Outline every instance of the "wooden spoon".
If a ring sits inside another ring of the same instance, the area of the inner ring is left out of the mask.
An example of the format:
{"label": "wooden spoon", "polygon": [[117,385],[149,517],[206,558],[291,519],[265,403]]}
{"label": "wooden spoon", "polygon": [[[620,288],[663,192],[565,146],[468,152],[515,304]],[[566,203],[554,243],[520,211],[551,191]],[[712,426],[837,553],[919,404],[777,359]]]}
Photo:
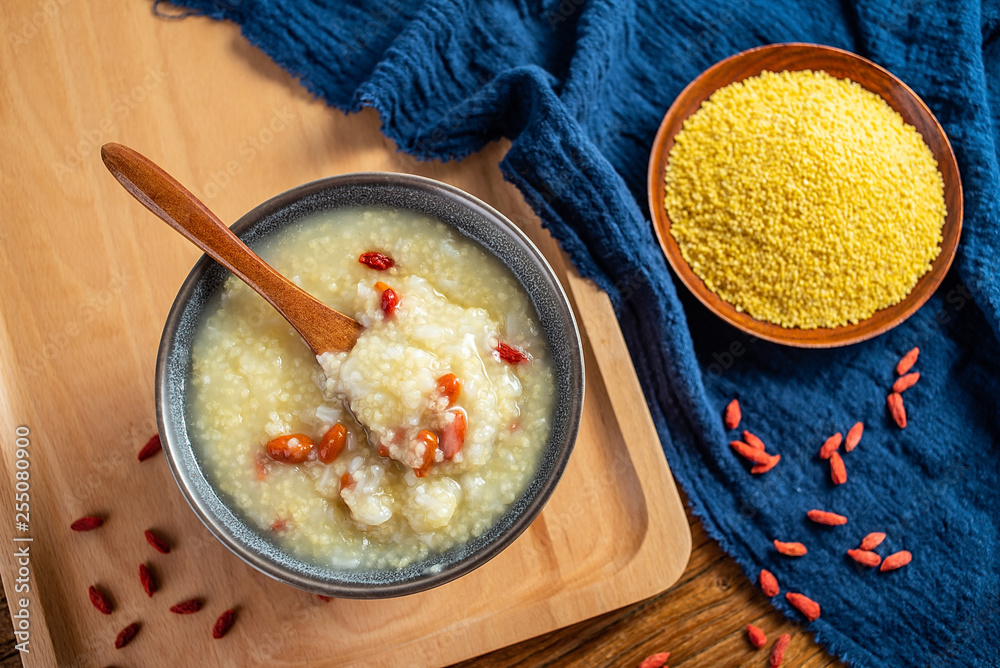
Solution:
{"label": "wooden spoon", "polygon": [[258,257],[216,216],[194,195],[152,161],[130,148],[116,143],[109,143],[102,147],[101,154],[106,167],[128,192],[151,211],[252,288],[275,308],[299,333],[315,354],[348,350],[353,347],[363,328],[357,321],[329,307],[291,282]]}

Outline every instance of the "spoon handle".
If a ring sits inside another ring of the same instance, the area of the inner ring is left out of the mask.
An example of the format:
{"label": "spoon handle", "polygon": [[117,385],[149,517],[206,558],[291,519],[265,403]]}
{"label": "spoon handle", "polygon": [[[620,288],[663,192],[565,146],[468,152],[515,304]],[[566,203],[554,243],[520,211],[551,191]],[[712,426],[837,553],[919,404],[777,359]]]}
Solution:
{"label": "spoon handle", "polygon": [[252,288],[281,313],[293,326],[316,354],[329,351],[348,350],[353,346],[362,328],[356,321],[324,304],[291,282],[262,260],[237,237],[233,232],[194,195],[156,164],[131,148],[115,143],[109,143],[102,147],[101,154],[106,167],[128,192],[151,211]]}

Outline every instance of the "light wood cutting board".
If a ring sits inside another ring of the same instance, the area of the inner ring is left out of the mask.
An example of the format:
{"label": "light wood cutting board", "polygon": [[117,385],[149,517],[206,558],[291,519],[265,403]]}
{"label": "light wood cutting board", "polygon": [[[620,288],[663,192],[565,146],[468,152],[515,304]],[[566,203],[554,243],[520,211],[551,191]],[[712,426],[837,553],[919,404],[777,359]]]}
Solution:
{"label": "light wood cutting board", "polygon": [[[506,147],[498,143],[460,164],[418,163],[399,153],[380,133],[374,111],[347,117],[311,99],[296,83],[241,38],[234,27],[197,18],[174,23],[155,19],[144,2],[54,0],[49,3],[17,2],[0,13],[3,82],[0,86],[0,170],[5,196],[0,232],[0,436],[3,447],[0,500],[5,509],[0,539],[30,538],[29,593],[15,592],[18,565],[11,548],[0,549],[0,572],[13,615],[26,597],[30,614],[30,654],[22,655],[26,665],[440,665],[459,661],[643,599],[667,589],[681,574],[690,553],[690,532],[609,302],[593,285],[577,276],[515,189],[503,181],[496,166]],[[452,183],[489,202],[521,226],[547,255],[570,294],[584,333],[588,392],[578,445],[562,481],[542,514],[510,548],[476,572],[430,592],[384,601],[323,601],[263,577],[228,552],[197,521],[172,480],[162,456],[139,465],[134,454],[154,431],[153,370],[160,330],[174,295],[199,253],[127,195],[99,162],[99,145],[110,140],[125,143],[150,156],[192,189],[227,222],[283,190],[323,176],[361,170],[409,171]],[[15,429],[21,424],[30,428],[30,520],[27,532],[14,527]],[[112,595],[116,608],[111,616],[100,615],[87,600],[87,586],[96,583]],[[237,624],[223,641],[210,638],[213,619],[229,606],[238,608]],[[109,518],[102,529],[82,535],[68,531],[70,521],[86,513]],[[137,567],[150,563],[162,587],[152,600],[139,587]],[[141,532],[156,527],[175,545],[169,556],[152,552]],[[168,613],[170,605],[196,595],[205,599],[205,611],[184,617]],[[143,624],[137,640],[119,652],[112,647],[117,631],[134,620]]]}

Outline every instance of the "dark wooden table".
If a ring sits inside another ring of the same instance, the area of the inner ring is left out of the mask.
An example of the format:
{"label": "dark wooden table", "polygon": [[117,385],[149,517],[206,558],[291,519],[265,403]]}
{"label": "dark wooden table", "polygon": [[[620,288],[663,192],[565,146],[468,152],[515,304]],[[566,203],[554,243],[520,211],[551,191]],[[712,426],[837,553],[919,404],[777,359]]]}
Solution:
{"label": "dark wooden table", "polygon": [[[784,666],[816,668],[842,665],[821,649],[804,629],[787,620],[770,605],[762,593],[743,576],[739,568],[705,532],[700,523],[688,512],[693,538],[693,551],[686,570],[674,587],[660,595],[604,615],[459,664],[462,668],[532,666],[635,666],[647,655],[662,651],[671,651],[670,667],[677,668],[689,667],[766,666],[770,644],[783,632],[792,635]],[[20,666],[6,601],[0,598],[0,668]],[[745,628],[749,622],[759,626],[768,634],[769,646],[757,651],[747,642]]]}

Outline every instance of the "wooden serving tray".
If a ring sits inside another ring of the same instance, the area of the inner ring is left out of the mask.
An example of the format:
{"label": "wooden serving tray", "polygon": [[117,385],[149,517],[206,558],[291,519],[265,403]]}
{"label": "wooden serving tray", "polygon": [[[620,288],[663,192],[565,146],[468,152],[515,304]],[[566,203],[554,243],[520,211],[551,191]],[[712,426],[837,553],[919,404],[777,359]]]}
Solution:
{"label": "wooden serving tray", "polygon": [[[7,521],[0,523],[0,571],[12,614],[28,599],[31,653],[22,655],[25,665],[445,665],[541,634],[659,593],[677,580],[691,552],[689,528],[609,302],[594,286],[576,275],[514,188],[503,182],[496,166],[506,147],[497,143],[460,164],[414,163],[380,135],[374,111],[347,117],[318,103],[228,26],[198,18],[166,23],[150,16],[147,3],[90,2],[66,4],[14,52],[4,50],[0,110],[0,171],[8,200],[0,232],[0,436],[3,446],[0,497]],[[173,296],[199,253],[129,197],[102,167],[99,144],[120,141],[152,157],[195,191],[225,220],[235,221],[244,211],[285,189],[326,175],[363,170],[408,171],[447,181],[490,202],[524,228],[546,254],[571,296],[584,334],[587,390],[581,434],[565,475],[543,513],[509,549],[475,572],[433,591],[384,601],[321,600],[260,575],[221,546],[195,518],[173,481],[162,455],[139,465],[135,453],[154,431],[153,370],[160,330]],[[14,528],[15,431],[19,424],[30,428],[30,523],[27,532]],[[15,592],[18,565],[10,546],[30,545],[30,593]],[[29,3],[0,15],[1,34],[17,34],[35,7]],[[215,616],[231,606],[238,609],[237,623],[223,640],[211,639]],[[91,583],[110,593],[116,608],[111,616],[100,615],[87,600]],[[88,534],[69,531],[70,521],[87,513],[108,517],[105,526]],[[159,593],[147,599],[136,576],[139,563],[149,563],[160,583]],[[175,546],[169,555],[154,553],[141,534],[152,526]],[[206,609],[192,616],[173,615],[167,608],[190,597],[203,597]],[[119,630],[135,620],[143,626],[134,642],[119,652],[112,645]]]}

